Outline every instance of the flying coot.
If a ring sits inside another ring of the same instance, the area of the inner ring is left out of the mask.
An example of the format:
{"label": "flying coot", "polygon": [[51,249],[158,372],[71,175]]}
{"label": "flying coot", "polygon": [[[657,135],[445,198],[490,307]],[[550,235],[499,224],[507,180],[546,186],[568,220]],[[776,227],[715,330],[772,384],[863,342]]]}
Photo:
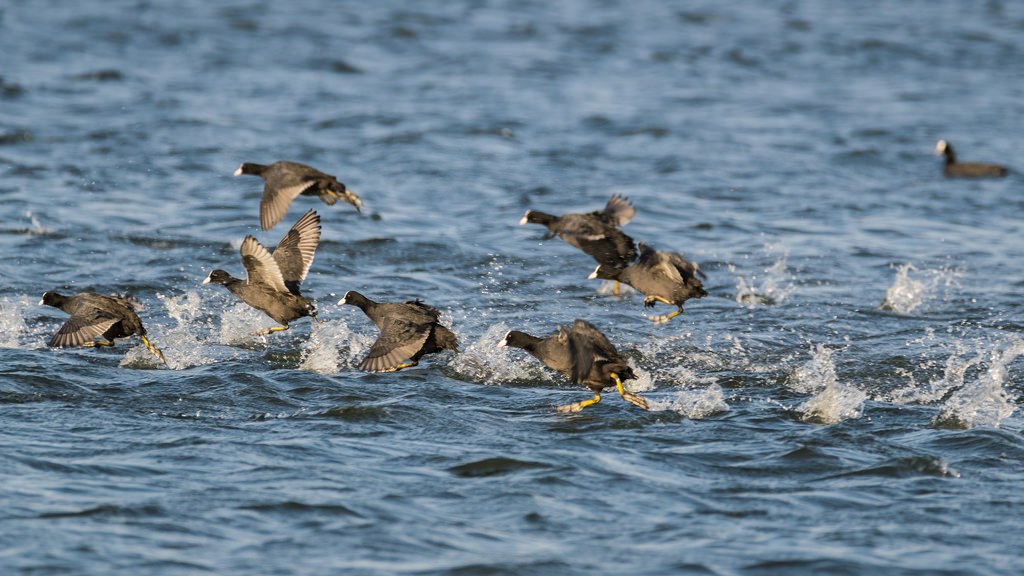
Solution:
{"label": "flying coot", "polygon": [[649,409],[647,401],[641,396],[623,389],[622,380],[636,379],[636,375],[606,337],[593,325],[577,318],[571,326],[559,326],[557,334],[542,339],[519,331],[509,331],[498,345],[520,348],[531,354],[549,367],[566,375],[572,382],[589,387],[595,394],[593,399],[556,407],[559,412],[578,412],[587,406],[600,402],[603,388],[614,386],[625,400],[645,410]]}
{"label": "flying coot", "polygon": [[366,356],[359,365],[360,370],[375,372],[390,372],[417,365],[423,355],[450,349],[458,353],[456,337],[449,329],[437,322],[441,312],[418,300],[399,302],[376,303],[356,291],[348,291],[338,303],[339,307],[346,304],[360,308],[374,323],[381,332]]}
{"label": "flying coot", "polygon": [[707,295],[700,279],[696,276],[706,277],[696,264],[675,253],[656,250],[642,243],[639,245],[640,255],[636,262],[625,268],[620,269],[605,265],[600,265],[589,275],[590,279],[616,280],[627,284],[646,295],[644,302],[645,307],[653,307],[657,301],[677,306],[678,310],[666,315],[648,317],[656,324],[664,323],[683,312],[683,303],[690,298],[701,298]]}
{"label": "flying coot", "polygon": [[965,177],[997,177],[1006,176],[1008,172],[1007,168],[1001,165],[970,162],[958,162],[955,152],[951,144],[944,140],[940,140],[937,144],[935,150],[935,155],[945,155],[944,168],[944,174],[948,176]]}
{"label": "flying coot", "polygon": [[629,222],[637,212],[628,200],[614,194],[607,203],[604,209],[583,214],[570,213],[562,216],[557,216],[534,210],[528,210],[519,222],[520,225],[531,223],[545,225],[549,230],[546,239],[556,236],[591,256],[600,264],[615,267],[624,267],[638,257],[634,240],[617,228]]}
{"label": "flying coot", "polygon": [[262,229],[267,230],[276,225],[284,216],[293,200],[300,195],[317,196],[327,205],[334,205],[338,199],[344,200],[360,211],[362,200],[335,177],[303,164],[287,161],[280,161],[267,165],[252,163],[242,163],[234,173],[235,176],[246,174],[258,175],[265,179],[265,186],[260,205],[260,220]]}
{"label": "flying coot", "polygon": [[301,295],[299,288],[311,265],[321,235],[320,218],[315,211],[310,210],[291,228],[272,254],[251,235],[246,236],[240,250],[247,276],[245,280],[235,278],[222,269],[213,270],[202,283],[221,283],[233,294],[252,307],[265,313],[283,326],[270,328],[254,332],[254,336],[289,329],[288,323],[307,315],[317,320],[313,301]]}
{"label": "flying coot", "polygon": [[[70,296],[65,296],[53,291],[44,292],[39,305],[55,306],[71,316],[48,342],[49,347],[77,347],[114,346],[113,340],[138,334],[149,351],[165,364],[166,360],[162,352],[150,343],[146,337],[146,331],[136,311],[144,309],[140,303],[130,296],[103,295],[84,292]],[[101,337],[107,340],[96,340]]]}

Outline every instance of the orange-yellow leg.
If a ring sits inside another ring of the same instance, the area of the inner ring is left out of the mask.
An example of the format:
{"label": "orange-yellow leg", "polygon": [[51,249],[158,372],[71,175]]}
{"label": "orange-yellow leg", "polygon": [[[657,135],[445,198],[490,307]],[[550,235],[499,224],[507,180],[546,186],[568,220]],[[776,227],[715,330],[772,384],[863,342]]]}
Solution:
{"label": "orange-yellow leg", "polygon": [[284,331],[289,329],[289,326],[277,326],[257,331],[253,333],[252,332],[252,336],[257,336],[271,334],[269,333],[280,331]]}
{"label": "orange-yellow leg", "polygon": [[418,365],[418,361],[413,361],[411,362],[404,363],[387,370],[389,372],[394,372],[406,368],[416,366]]}
{"label": "orange-yellow leg", "polygon": [[144,344],[150,352],[154,354],[161,362],[167,365],[167,362],[162,352],[148,341],[146,337],[142,336],[142,340]]}
{"label": "orange-yellow leg", "polygon": [[[678,307],[677,311],[665,315],[653,316],[648,316],[648,320],[652,321],[656,325],[666,323],[673,318],[683,312],[683,308],[682,305],[677,305]],[[653,306],[655,300],[666,304],[672,305],[673,303],[661,297],[650,297],[644,301],[646,306]]]}
{"label": "orange-yellow leg", "polygon": [[89,342],[82,345],[84,347],[99,347],[101,346],[112,347],[116,345],[112,342],[109,342],[97,340],[95,341]]}
{"label": "orange-yellow leg", "polygon": [[575,413],[580,411],[587,406],[600,402],[601,398],[600,394],[595,392],[595,395],[593,399],[574,403],[562,406],[556,406],[556,411],[564,413]]}
{"label": "orange-yellow leg", "polygon": [[649,409],[646,399],[637,394],[624,390],[622,383],[617,374],[612,373],[611,376],[616,383],[617,389],[623,399],[645,410],[649,410]]}

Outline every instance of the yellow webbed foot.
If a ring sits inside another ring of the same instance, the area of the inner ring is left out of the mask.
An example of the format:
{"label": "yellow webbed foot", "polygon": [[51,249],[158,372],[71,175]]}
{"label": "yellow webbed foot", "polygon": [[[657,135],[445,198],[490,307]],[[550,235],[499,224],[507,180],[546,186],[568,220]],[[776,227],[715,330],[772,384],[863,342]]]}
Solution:
{"label": "yellow webbed foot", "polygon": [[559,406],[555,407],[557,411],[563,413],[574,413],[579,412],[587,406],[600,402],[601,398],[600,394],[596,393],[594,399],[577,402],[567,405]]}
{"label": "yellow webbed foot", "polygon": [[161,350],[160,350],[150,343],[145,336],[142,336],[142,340],[144,344],[150,352],[154,354],[160,361],[166,365],[168,365],[166,360]]}
{"label": "yellow webbed foot", "polygon": [[611,376],[615,380],[618,392],[619,392],[623,399],[645,410],[650,410],[646,399],[639,395],[625,390],[620,379],[616,374],[612,373]]}

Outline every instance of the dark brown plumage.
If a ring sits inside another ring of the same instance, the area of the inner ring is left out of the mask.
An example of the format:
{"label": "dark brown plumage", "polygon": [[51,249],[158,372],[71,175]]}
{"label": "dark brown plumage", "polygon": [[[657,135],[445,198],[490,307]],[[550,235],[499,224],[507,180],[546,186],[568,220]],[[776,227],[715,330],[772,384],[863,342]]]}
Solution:
{"label": "dark brown plumage", "polygon": [[299,288],[311,265],[321,234],[320,218],[315,211],[310,210],[291,228],[272,253],[249,234],[240,247],[242,262],[248,277],[244,280],[235,278],[222,269],[213,270],[202,283],[219,283],[247,304],[265,313],[284,327],[274,327],[253,333],[257,335],[288,329],[288,323],[307,315],[316,319],[313,301],[301,295]]}
{"label": "dark brown plumage", "polygon": [[617,228],[631,221],[637,210],[627,200],[614,194],[603,209],[583,214],[572,213],[561,216],[557,216],[534,210],[528,210],[520,221],[520,225],[531,223],[545,225],[549,230],[548,238],[556,236],[591,256],[600,264],[616,267],[626,266],[636,258],[637,254],[634,240]]}
{"label": "dark brown plumage", "polygon": [[418,300],[399,302],[376,303],[356,291],[348,291],[338,303],[352,305],[361,309],[374,323],[381,332],[366,356],[359,365],[360,369],[373,372],[390,372],[417,365],[423,355],[449,350],[458,351],[456,337],[449,329],[437,322],[441,312]]}
{"label": "dark brown plumage", "polygon": [[[49,305],[68,313],[70,317],[49,341],[47,346],[56,347],[76,347],[113,346],[113,340],[138,334],[147,348],[165,365],[166,361],[161,351],[153,346],[146,337],[146,331],[135,310],[144,308],[130,296],[101,295],[90,293],[81,293],[70,296],[65,296],[53,291],[44,293],[39,305]],[[102,337],[107,341],[96,340]]]}
{"label": "dark brown plumage", "polygon": [[707,295],[698,276],[706,277],[697,265],[674,253],[655,250],[641,242],[639,246],[640,255],[636,262],[629,266],[621,269],[600,264],[588,278],[593,279],[615,280],[629,285],[646,295],[644,302],[645,307],[653,307],[657,301],[678,306],[677,311],[667,315],[649,317],[657,324],[666,322],[683,311],[683,303],[690,298],[701,298]]}
{"label": "dark brown plumage", "polygon": [[557,334],[542,339],[519,331],[509,331],[499,345],[523,349],[551,368],[564,374],[573,382],[590,388],[595,395],[594,399],[557,407],[561,412],[576,412],[601,400],[600,392],[605,388],[615,386],[624,399],[646,410],[648,406],[646,400],[637,394],[625,391],[621,384],[622,380],[636,379],[635,374],[608,339],[593,325],[577,318],[571,326],[559,326]]}
{"label": "dark brown plumage", "polygon": [[293,200],[300,195],[317,196],[326,204],[333,205],[339,199],[346,201],[360,211],[362,200],[335,177],[303,164],[286,161],[280,161],[267,165],[248,163],[242,163],[233,175],[249,174],[258,175],[265,179],[265,186],[260,205],[260,220],[262,229],[268,230],[278,223],[284,216]]}
{"label": "dark brown plumage", "polygon": [[944,166],[944,174],[948,176],[963,177],[1001,177],[1008,175],[1008,170],[1004,166],[993,164],[970,162],[958,162],[955,152],[951,144],[944,140],[940,140],[937,144],[935,150],[935,155],[942,155],[945,157]]}

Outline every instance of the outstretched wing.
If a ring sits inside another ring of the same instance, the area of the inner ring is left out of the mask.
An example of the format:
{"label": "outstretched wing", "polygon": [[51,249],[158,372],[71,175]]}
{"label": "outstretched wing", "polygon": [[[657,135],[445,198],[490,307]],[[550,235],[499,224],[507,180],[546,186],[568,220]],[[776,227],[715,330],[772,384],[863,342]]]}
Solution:
{"label": "outstretched wing", "polygon": [[377,340],[373,344],[366,357],[360,362],[359,369],[375,372],[389,371],[396,368],[404,362],[410,360],[415,354],[421,350],[429,335],[431,325],[411,323],[402,320],[388,319],[383,325]]}
{"label": "outstretched wing", "polygon": [[272,255],[281,273],[284,283],[288,290],[294,294],[299,295],[299,285],[305,279],[312,262],[321,234],[320,217],[315,211],[310,210],[296,222],[275,249]]}
{"label": "outstretched wing", "polygon": [[288,210],[292,201],[298,196],[315,184],[315,181],[308,181],[288,186],[283,186],[273,178],[267,178],[260,204],[260,219],[262,229],[267,230],[276,225],[283,217]]}
{"label": "outstretched wing", "polygon": [[277,262],[267,249],[249,234],[243,242],[241,248],[242,263],[246,270],[248,285],[261,285],[279,292],[289,292]]}
{"label": "outstretched wing", "polygon": [[78,347],[101,336],[120,320],[95,314],[95,310],[91,315],[84,311],[81,313],[72,315],[61,327],[47,344],[52,347]]}

